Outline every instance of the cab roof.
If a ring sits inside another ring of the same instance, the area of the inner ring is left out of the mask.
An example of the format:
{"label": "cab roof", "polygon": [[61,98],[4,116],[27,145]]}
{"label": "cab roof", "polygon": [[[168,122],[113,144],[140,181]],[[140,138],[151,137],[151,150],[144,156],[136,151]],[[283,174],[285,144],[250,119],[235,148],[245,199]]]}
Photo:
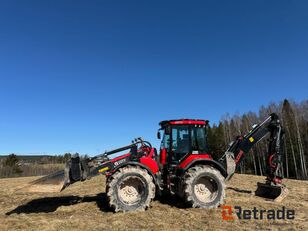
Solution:
{"label": "cab roof", "polygon": [[167,125],[207,125],[209,121],[208,120],[192,119],[179,119],[177,120],[165,120],[160,122],[159,124],[162,128],[163,127]]}

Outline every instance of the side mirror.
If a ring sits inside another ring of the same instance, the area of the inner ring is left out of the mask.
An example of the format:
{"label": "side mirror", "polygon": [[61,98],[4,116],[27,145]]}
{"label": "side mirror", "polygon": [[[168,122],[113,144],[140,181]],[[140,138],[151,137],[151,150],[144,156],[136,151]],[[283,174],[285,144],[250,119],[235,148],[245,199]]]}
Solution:
{"label": "side mirror", "polygon": [[160,139],[161,139],[161,135],[159,131],[157,133],[157,138]]}

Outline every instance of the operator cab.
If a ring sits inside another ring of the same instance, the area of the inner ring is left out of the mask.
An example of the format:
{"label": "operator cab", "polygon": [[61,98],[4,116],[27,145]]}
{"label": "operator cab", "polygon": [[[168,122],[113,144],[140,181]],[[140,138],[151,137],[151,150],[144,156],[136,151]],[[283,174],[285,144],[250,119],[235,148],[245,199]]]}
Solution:
{"label": "operator cab", "polygon": [[161,163],[164,165],[166,162],[171,163],[178,163],[182,161],[187,155],[192,154],[203,154],[208,153],[207,140],[207,129],[208,121],[204,120],[180,119],[182,120],[171,120],[161,121],[159,124],[161,128],[158,134],[158,138],[160,138],[160,131],[162,131],[163,135],[161,143],[160,153],[161,157]]}

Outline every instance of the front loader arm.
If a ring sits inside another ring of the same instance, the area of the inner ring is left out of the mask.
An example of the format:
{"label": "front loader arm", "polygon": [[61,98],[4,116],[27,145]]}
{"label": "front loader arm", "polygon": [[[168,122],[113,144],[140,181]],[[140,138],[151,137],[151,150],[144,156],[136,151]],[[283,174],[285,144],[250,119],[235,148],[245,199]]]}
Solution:
{"label": "front loader arm", "polygon": [[[147,151],[153,149],[150,143],[141,139],[142,138],[137,138],[129,145],[109,151],[107,151],[104,153],[93,157],[87,158],[82,158],[77,154],[73,155],[70,159],[66,164],[65,169],[38,179],[32,182],[31,181],[31,186],[27,187],[27,191],[36,192],[57,192],[61,191],[70,185],[76,182],[86,180],[101,173],[105,174],[112,171],[117,165],[119,165],[125,161],[133,160],[139,158],[143,155],[147,155]],[[115,158],[110,159],[108,156],[126,150],[130,150],[128,153]]]}
{"label": "front loader arm", "polygon": [[[141,155],[145,154],[140,152],[141,147],[145,146],[152,148],[151,144],[149,142],[145,141],[141,138],[137,138],[131,142],[132,144],[109,151],[106,151],[105,153],[89,158],[81,158],[77,155],[72,156],[70,160],[67,162],[65,170],[65,181],[62,190],[69,185],[75,182],[79,181],[83,181],[88,179],[101,173],[105,174],[105,173],[110,171],[122,162],[130,160],[132,158],[137,158]],[[124,151],[126,150],[130,150],[129,153],[120,156],[112,159],[109,158],[110,155]],[[141,144],[140,148],[137,147]]]}

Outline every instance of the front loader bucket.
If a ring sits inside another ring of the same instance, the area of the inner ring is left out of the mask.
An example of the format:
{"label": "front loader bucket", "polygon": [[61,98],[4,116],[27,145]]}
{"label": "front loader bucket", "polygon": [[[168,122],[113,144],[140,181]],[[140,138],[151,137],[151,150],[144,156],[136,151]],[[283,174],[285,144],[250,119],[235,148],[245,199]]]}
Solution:
{"label": "front loader bucket", "polygon": [[261,197],[265,198],[270,199],[276,202],[281,202],[288,194],[288,190],[285,186],[281,185],[280,186],[276,185],[272,185],[264,183],[259,183],[258,181],[257,186],[257,190],[255,191],[255,195]]}
{"label": "front loader bucket", "polygon": [[46,192],[44,193],[51,192],[61,192],[64,188],[70,184],[69,175],[69,168],[70,167],[66,166],[65,170],[61,170],[52,174],[43,177],[29,183],[30,185],[27,186],[23,188],[23,191],[30,192]]}
{"label": "front loader bucket", "polygon": [[60,192],[67,187],[67,186],[76,182],[85,180],[90,178],[89,173],[90,175],[90,169],[88,165],[87,160],[81,159],[78,155],[74,155],[66,164],[65,169],[43,177],[36,180],[32,182],[27,186],[23,188],[23,191],[30,192]]}

